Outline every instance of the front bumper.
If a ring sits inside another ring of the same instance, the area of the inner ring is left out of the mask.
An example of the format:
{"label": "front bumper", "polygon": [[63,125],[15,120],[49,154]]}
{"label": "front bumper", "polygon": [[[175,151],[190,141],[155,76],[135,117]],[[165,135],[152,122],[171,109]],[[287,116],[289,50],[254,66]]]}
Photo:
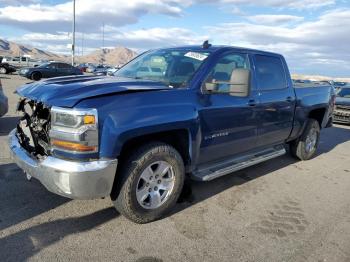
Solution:
{"label": "front bumper", "polygon": [[109,196],[112,190],[118,162],[117,159],[111,160],[102,160],[87,162],[76,162],[59,159],[49,156],[43,160],[38,160],[34,158],[24,149],[20,145],[16,136],[16,130],[13,130],[9,135],[8,141],[10,149],[11,155],[15,162],[24,172],[37,179],[51,192],[73,199],[95,199]]}

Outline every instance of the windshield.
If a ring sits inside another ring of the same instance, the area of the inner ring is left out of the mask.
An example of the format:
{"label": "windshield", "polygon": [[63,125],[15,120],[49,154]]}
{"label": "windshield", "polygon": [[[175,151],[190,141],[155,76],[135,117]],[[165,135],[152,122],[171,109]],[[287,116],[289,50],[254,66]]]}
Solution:
{"label": "windshield", "polygon": [[342,97],[350,98],[350,87],[346,88],[339,88],[339,90],[337,94],[337,96]]}
{"label": "windshield", "polygon": [[41,68],[44,68],[49,67],[50,63],[44,63],[39,66],[37,67]]}
{"label": "windshield", "polygon": [[199,67],[210,54],[208,51],[204,52],[193,52],[186,50],[158,50],[156,51],[151,51],[143,54],[136,58],[116,72],[114,75],[119,77],[123,77],[158,81],[162,82],[171,87],[177,88],[180,87],[184,87],[193,76]]}

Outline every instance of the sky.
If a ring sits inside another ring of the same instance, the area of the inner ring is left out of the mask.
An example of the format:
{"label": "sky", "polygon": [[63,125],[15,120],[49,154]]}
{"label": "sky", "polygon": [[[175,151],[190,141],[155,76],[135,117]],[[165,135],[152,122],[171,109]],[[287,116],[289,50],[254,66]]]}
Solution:
{"label": "sky", "polygon": [[[124,0],[76,0],[76,51],[78,55],[89,53],[97,48],[106,47],[124,46],[139,52],[150,49],[180,45],[199,44],[208,39],[213,44],[246,47],[282,53],[287,59],[291,72],[305,74],[318,74],[335,77],[350,77],[350,0],[266,0],[262,1],[244,0]],[[72,1],[64,0],[0,0],[0,38],[13,41],[56,53],[69,54],[70,50],[68,46],[71,40],[72,20]],[[104,43],[102,39],[102,28],[104,28]]]}

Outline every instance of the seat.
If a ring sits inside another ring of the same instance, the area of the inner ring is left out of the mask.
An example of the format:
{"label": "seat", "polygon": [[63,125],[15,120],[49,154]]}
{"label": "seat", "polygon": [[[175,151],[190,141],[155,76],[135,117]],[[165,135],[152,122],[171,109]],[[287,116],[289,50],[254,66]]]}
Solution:
{"label": "seat", "polygon": [[194,65],[190,62],[181,62],[177,65],[176,70],[176,75],[179,76],[187,76],[195,72],[195,70]]}
{"label": "seat", "polygon": [[233,69],[231,77],[230,82],[230,91],[231,95],[236,96],[244,97],[248,95],[249,89],[246,84],[250,82],[250,70],[241,68],[237,69]]}

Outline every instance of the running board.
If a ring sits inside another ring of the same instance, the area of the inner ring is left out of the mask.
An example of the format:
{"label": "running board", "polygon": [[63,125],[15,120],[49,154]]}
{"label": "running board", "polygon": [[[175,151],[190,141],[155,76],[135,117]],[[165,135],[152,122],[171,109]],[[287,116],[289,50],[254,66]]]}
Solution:
{"label": "running board", "polygon": [[274,148],[268,149],[261,152],[233,159],[214,165],[196,171],[192,173],[192,178],[196,180],[203,181],[209,181],[217,178],[234,172],[257,164],[283,155],[287,152],[283,145]]}

